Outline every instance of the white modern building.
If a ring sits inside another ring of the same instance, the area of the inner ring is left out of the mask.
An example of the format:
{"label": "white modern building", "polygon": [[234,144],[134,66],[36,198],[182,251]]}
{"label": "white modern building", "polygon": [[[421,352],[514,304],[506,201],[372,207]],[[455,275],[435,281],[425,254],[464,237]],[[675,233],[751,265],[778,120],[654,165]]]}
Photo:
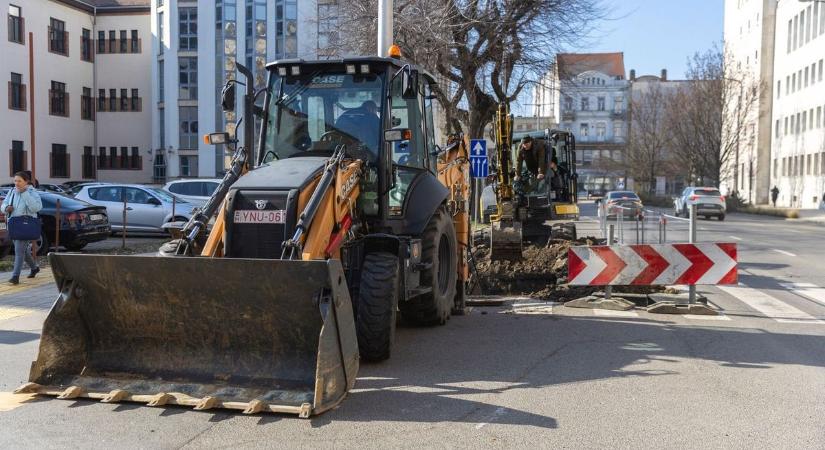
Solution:
{"label": "white modern building", "polygon": [[779,2],[776,16],[778,25],[775,42],[774,87],[772,119],[773,123],[771,187],[776,186],[779,190],[777,205],[806,208],[817,208],[825,196],[825,73],[825,2],[807,3],[783,0]]}
{"label": "white modern building", "polygon": [[[724,33],[725,51],[732,58],[728,83],[740,83],[740,88],[747,89],[754,86],[759,86],[759,99],[747,112],[744,122],[740,125],[741,134],[733,153],[722,169],[721,190],[726,193],[738,192],[741,198],[752,203],[767,203],[770,188],[771,108],[771,101],[775,85],[774,78],[774,44],[776,32],[776,15],[777,0],[725,0]],[[800,3],[790,0],[782,0],[783,5]],[[736,110],[736,105],[728,105],[731,112]],[[778,77],[776,83],[783,84]]]}
{"label": "white modern building", "polygon": [[31,170],[38,181],[57,183],[73,180],[96,180],[131,182],[149,182],[151,177],[148,155],[151,145],[151,122],[147,103],[150,96],[150,78],[146,69],[150,64],[150,54],[143,44],[150,41],[148,0],[2,0],[0,6],[8,17],[0,22],[0,75],[7,80],[6,105],[0,109],[0,141],[9,152],[9,158],[0,158],[0,172],[9,175],[19,170]]}
{"label": "white modern building", "polygon": [[559,92],[554,95],[550,92],[537,95],[541,98],[551,98],[554,103],[546,113],[558,114],[560,128],[572,131],[576,137],[579,180],[579,189],[596,190],[620,188],[625,186],[624,172],[621,168],[627,136],[627,113],[630,83],[625,76],[623,53],[604,53],[574,54],[558,54],[552,72],[553,80],[542,84],[549,86],[556,86]]}
{"label": "white modern building", "polygon": [[337,0],[154,0],[151,7],[152,53],[152,119],[155,131],[152,144],[156,180],[184,177],[211,177],[222,174],[228,162],[223,148],[204,144],[200,137],[207,133],[226,130],[233,132],[238,116],[237,112],[225,113],[219,109],[220,92],[226,80],[243,78],[237,70],[238,62],[248,67],[254,72],[256,89],[266,84],[265,64],[278,59],[297,58],[312,59],[325,56],[325,47],[337,40]]}

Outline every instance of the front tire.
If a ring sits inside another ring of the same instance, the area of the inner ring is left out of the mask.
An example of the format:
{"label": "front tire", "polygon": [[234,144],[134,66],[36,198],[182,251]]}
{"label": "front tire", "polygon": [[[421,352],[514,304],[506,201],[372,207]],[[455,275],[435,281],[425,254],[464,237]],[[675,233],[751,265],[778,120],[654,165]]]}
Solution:
{"label": "front tire", "polygon": [[51,246],[51,243],[47,234],[45,230],[42,230],[40,240],[36,241],[37,249],[37,255],[42,256],[47,254]]}
{"label": "front tire", "polygon": [[723,214],[721,215],[719,215],[718,218],[719,221],[724,221],[725,219],[725,215]]}
{"label": "front tire", "polygon": [[452,219],[444,207],[440,207],[431,218],[422,236],[422,263],[431,265],[421,272],[421,286],[433,288],[431,292],[409,300],[400,305],[401,311],[405,320],[417,325],[443,325],[449,319],[456,295],[457,273],[457,241],[455,229]]}
{"label": "front tire", "polygon": [[398,302],[399,272],[398,256],[385,252],[374,252],[366,255],[361,272],[361,276],[358,289],[356,309],[356,332],[361,359],[368,361],[381,361],[389,358],[394,340]]}

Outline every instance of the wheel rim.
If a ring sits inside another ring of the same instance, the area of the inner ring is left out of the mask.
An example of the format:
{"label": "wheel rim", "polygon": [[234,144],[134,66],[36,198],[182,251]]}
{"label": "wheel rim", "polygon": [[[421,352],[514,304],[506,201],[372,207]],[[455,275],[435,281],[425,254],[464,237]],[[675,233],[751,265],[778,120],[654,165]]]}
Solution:
{"label": "wheel rim", "polygon": [[447,293],[447,286],[449,278],[450,254],[449,241],[446,234],[442,234],[439,244],[439,264],[438,271],[439,293],[443,295]]}

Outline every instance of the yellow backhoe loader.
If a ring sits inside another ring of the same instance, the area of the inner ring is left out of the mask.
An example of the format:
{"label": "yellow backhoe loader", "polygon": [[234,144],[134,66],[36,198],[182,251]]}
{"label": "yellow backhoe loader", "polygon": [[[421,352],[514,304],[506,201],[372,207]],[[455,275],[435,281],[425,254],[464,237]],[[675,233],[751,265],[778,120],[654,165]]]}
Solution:
{"label": "yellow backhoe loader", "polygon": [[[391,356],[397,311],[410,323],[424,325],[444,324],[452,313],[462,313],[467,269],[469,169],[467,143],[463,136],[452,136],[444,149],[435,144],[432,103],[435,78],[395,58],[363,57],[328,61],[285,60],[268,64],[268,86],[254,93],[250,70],[238,65],[247,85],[242,107],[243,142],[226,132],[207,135],[209,143],[222,145],[234,155],[222,183],[201,211],[179,230],[179,238],[163,246],[158,256],[49,255],[60,294],[44,323],[39,352],[23,392],[114,402],[142,402],[151,406],[186,405],[196,409],[227,408],[253,413],[264,411],[293,413],[305,418],[337,406],[354,384],[360,360],[382,360]],[[235,112],[235,80],[223,87],[222,108]],[[252,144],[255,116],[261,120],[257,145]],[[262,106],[255,105],[256,94],[263,94]]]}

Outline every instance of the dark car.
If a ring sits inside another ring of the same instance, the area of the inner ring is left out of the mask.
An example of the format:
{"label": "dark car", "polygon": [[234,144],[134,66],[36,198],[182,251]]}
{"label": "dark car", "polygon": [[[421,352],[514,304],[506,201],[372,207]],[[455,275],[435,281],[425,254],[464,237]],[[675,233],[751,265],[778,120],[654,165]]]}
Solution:
{"label": "dark car", "polygon": [[[57,200],[60,199],[60,245],[71,251],[79,251],[89,243],[107,239],[111,233],[111,229],[105,207],[95,206],[80,200],[57,194],[39,191],[43,207],[38,215],[41,219],[43,225],[41,239],[37,241],[38,249],[38,254],[44,255],[55,245],[56,231]],[[4,214],[0,228],[0,251],[9,251],[3,245],[10,247],[10,242],[7,238],[6,221]]]}

